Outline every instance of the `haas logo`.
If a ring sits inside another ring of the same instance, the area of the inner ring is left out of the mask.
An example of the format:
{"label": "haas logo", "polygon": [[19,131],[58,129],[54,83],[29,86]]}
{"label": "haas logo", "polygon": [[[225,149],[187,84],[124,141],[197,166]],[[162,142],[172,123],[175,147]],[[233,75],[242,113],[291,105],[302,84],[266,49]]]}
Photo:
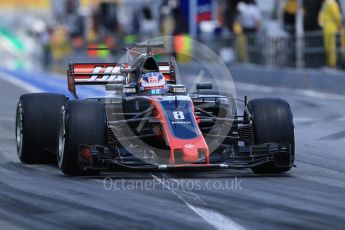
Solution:
{"label": "haas logo", "polygon": [[[119,66],[108,66],[105,68],[98,66],[93,69],[92,74],[96,74],[95,75],[91,75],[90,79],[87,80],[90,81],[113,81],[118,78],[124,77],[120,76],[119,77],[121,67]],[[100,74],[105,74],[103,75],[98,75]]]}
{"label": "haas logo", "polygon": [[186,147],[184,148],[190,149],[194,148],[194,145],[192,144],[187,144],[183,146]]}
{"label": "haas logo", "polygon": [[158,83],[158,81],[156,77],[149,77],[149,79],[148,79],[150,84],[154,84]]}

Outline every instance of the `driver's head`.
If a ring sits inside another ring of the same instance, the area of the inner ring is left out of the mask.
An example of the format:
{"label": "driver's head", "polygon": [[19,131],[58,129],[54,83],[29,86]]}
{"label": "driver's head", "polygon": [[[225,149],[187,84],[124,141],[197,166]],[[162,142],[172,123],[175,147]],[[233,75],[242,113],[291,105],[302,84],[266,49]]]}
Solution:
{"label": "driver's head", "polygon": [[142,75],[139,81],[139,89],[140,93],[145,93],[153,95],[156,94],[161,94],[166,92],[166,82],[164,76],[159,72],[149,72],[142,74]]}

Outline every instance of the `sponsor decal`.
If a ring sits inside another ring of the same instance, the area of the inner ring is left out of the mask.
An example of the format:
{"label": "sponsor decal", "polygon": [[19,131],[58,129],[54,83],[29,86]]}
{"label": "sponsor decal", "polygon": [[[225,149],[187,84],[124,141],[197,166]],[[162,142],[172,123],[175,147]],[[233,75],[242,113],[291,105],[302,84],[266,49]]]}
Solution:
{"label": "sponsor decal", "polygon": [[147,90],[161,89],[165,88],[163,87],[165,86],[144,86],[144,89]]}
{"label": "sponsor decal", "polygon": [[101,66],[94,66],[90,67],[86,65],[78,65],[74,67],[74,73],[80,75],[75,77],[76,82],[80,82],[89,81],[91,82],[96,81],[104,82],[109,81],[123,81],[124,79],[125,78],[121,75],[121,67],[119,66],[105,66],[107,67]]}
{"label": "sponsor decal", "polygon": [[108,66],[105,68],[99,67],[95,67],[92,73],[95,74],[99,74],[103,72],[105,74],[100,78],[99,79],[100,75],[92,75],[89,81],[95,81],[96,79],[99,81],[112,81],[116,79],[118,75],[108,75],[111,74],[119,74],[120,72],[120,66]]}
{"label": "sponsor decal", "polygon": [[191,121],[172,121],[172,124],[182,124],[187,125],[191,124]]}
{"label": "sponsor decal", "polygon": [[158,83],[158,79],[155,77],[149,77],[148,80],[149,84],[157,84]]}
{"label": "sponsor decal", "polygon": [[192,144],[187,144],[185,145],[184,146],[184,147],[190,149],[194,148],[194,145]]}
{"label": "sponsor decal", "polygon": [[[191,124],[191,121],[185,121],[185,117],[184,113],[181,111],[173,111],[174,121],[173,119],[172,124],[176,124],[189,125]],[[183,119],[184,121],[182,121]]]}

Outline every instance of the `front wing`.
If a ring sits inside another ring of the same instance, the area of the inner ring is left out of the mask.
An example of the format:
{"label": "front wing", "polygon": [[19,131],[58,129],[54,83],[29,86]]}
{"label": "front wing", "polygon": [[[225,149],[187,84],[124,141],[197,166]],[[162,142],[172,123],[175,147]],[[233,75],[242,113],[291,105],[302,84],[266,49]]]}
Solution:
{"label": "front wing", "polygon": [[80,167],[87,169],[98,169],[104,171],[112,171],[120,169],[143,170],[190,170],[213,169],[236,169],[251,168],[265,164],[270,162],[275,164],[276,167],[291,167],[292,165],[293,159],[291,159],[291,145],[289,144],[266,143],[266,144],[247,146],[243,146],[236,151],[229,151],[226,153],[212,153],[210,156],[210,163],[207,165],[205,159],[199,159],[196,163],[180,164],[163,164],[150,162],[150,163],[129,153],[123,154],[119,154],[118,149],[115,149],[109,146],[89,145],[80,145],[79,156]]}

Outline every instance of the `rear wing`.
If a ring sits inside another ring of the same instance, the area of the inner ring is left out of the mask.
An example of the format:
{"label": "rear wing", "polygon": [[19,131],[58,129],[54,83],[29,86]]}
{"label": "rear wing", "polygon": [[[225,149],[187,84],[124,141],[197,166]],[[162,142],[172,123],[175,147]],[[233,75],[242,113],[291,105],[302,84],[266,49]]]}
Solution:
{"label": "rear wing", "polygon": [[[75,98],[78,98],[76,94],[76,85],[94,85],[121,84],[125,84],[127,79],[127,73],[135,70],[130,68],[129,64],[107,63],[75,63],[73,64],[69,64],[69,68],[67,71],[67,77],[68,89]],[[168,83],[175,83],[175,75],[174,66],[169,62],[158,62],[160,72],[164,75],[165,78]]]}
{"label": "rear wing", "polygon": [[72,64],[69,64],[69,68],[67,71],[67,77],[68,89],[72,94],[76,98],[78,98],[76,94],[76,85],[104,85],[118,83],[124,83],[125,77],[124,79],[123,70],[128,68],[128,64],[106,63],[76,63]]}

